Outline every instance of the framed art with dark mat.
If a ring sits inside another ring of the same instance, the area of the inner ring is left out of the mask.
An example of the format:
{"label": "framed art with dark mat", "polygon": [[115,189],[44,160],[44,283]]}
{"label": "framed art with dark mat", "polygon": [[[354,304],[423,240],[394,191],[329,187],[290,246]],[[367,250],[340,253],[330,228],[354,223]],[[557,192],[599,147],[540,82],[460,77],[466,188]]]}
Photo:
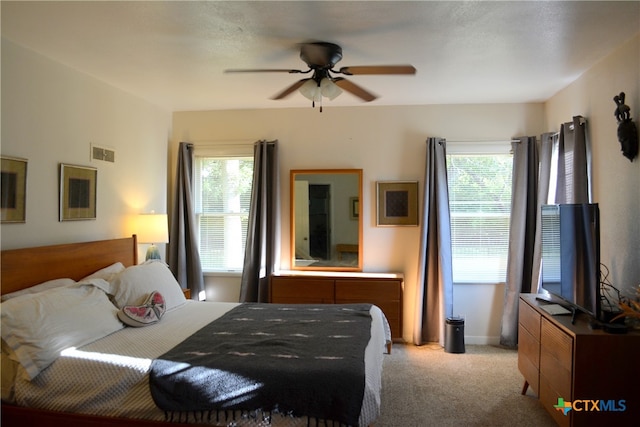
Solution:
{"label": "framed art with dark mat", "polygon": [[60,169],[60,221],[85,220],[96,219],[96,211],[97,169],[89,167],[61,164]]}
{"label": "framed art with dark mat", "polygon": [[377,226],[418,226],[418,181],[377,181]]}

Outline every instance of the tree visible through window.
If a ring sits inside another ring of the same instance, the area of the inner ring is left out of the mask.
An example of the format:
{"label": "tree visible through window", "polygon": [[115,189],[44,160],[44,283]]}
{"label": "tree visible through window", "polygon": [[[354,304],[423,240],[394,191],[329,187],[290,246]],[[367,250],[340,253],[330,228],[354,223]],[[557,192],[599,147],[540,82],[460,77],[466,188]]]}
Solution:
{"label": "tree visible through window", "polygon": [[452,154],[447,156],[447,165],[451,220],[453,281],[457,283],[497,283],[505,281],[508,249],[512,178],[512,154]]}
{"label": "tree visible through window", "polygon": [[195,192],[197,219],[199,227],[199,248],[202,267],[204,271],[241,271],[243,267],[244,256],[253,172],[253,157],[196,157]]}

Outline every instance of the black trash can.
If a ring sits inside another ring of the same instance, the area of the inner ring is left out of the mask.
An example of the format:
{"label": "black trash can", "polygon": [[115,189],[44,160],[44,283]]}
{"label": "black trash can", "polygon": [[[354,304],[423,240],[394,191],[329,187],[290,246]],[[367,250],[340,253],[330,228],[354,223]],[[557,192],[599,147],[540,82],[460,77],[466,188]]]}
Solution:
{"label": "black trash can", "polygon": [[445,352],[450,353],[465,353],[464,334],[464,318],[458,317],[450,317],[446,318],[445,333]]}

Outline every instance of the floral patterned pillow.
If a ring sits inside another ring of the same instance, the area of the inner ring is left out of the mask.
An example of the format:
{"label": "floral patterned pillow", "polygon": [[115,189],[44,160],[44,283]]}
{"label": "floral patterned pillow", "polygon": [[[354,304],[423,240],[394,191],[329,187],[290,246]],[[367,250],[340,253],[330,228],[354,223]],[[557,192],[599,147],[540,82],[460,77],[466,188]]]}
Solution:
{"label": "floral patterned pillow", "polygon": [[127,325],[135,327],[142,327],[157,323],[162,317],[166,310],[166,306],[164,298],[158,291],[153,291],[141,306],[125,306],[120,310],[118,312],[118,318]]}

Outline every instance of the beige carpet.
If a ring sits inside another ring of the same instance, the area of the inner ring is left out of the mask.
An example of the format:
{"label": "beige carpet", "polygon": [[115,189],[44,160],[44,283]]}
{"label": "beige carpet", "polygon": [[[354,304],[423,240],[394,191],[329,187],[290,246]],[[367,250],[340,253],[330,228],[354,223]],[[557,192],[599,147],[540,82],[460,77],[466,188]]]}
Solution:
{"label": "beige carpet", "polygon": [[458,354],[447,353],[438,345],[415,346],[394,344],[391,355],[385,355],[384,364],[381,415],[374,427],[475,426],[556,426],[530,390],[525,396],[521,395],[523,379],[517,368],[517,351],[492,346],[466,345],[466,353]]}

